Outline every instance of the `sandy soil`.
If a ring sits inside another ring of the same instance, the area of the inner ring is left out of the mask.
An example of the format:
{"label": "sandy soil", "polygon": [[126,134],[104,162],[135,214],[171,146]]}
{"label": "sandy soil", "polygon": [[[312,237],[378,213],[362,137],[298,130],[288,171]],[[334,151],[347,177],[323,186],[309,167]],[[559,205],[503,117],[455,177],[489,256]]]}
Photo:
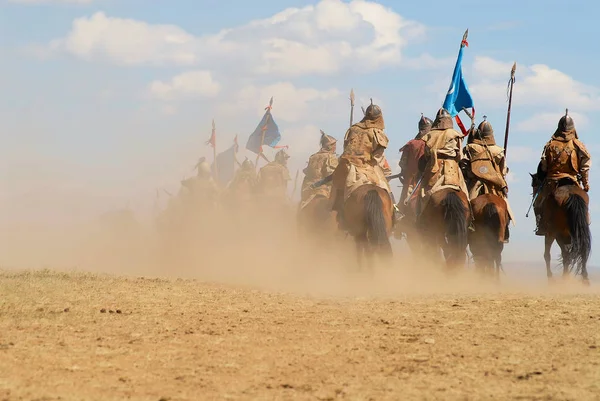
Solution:
{"label": "sandy soil", "polygon": [[0,270],[0,400],[140,399],[145,400],[238,399],[362,400],[405,399],[482,400],[486,399],[559,400],[600,400],[600,293],[574,285],[568,290],[549,289],[545,284],[539,290],[475,285],[472,278],[426,291],[374,293],[368,289],[389,281],[392,276],[375,279],[360,276],[342,283],[345,291],[312,294],[297,287],[277,291],[274,287],[212,284],[193,279],[123,277],[91,273],[38,271],[20,272]]}

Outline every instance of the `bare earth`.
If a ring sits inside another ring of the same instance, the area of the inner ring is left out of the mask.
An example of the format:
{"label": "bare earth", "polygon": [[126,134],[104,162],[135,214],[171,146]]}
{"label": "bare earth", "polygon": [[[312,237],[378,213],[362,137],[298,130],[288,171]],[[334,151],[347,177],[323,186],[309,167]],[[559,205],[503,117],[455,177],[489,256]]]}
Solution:
{"label": "bare earth", "polygon": [[350,296],[315,296],[204,283],[191,279],[156,279],[75,273],[0,271],[0,400],[108,399],[173,400],[211,399],[390,400],[406,399],[481,400],[487,399],[558,400],[600,400],[600,295],[594,291],[522,293],[492,292],[481,294],[467,292],[364,297]]}

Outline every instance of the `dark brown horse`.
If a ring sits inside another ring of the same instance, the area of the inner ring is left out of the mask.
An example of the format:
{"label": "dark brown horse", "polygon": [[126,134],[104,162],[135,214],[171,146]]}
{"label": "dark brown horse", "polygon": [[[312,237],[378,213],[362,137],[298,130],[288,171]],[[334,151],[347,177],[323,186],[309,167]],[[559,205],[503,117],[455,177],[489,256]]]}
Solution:
{"label": "dark brown horse", "polygon": [[561,256],[563,268],[563,277],[568,276],[574,269],[576,275],[581,274],[584,284],[589,284],[587,265],[592,245],[591,233],[588,222],[588,212],[589,196],[582,188],[570,179],[566,178],[553,183],[540,179],[540,172],[531,175],[534,193],[544,185],[553,185],[542,205],[542,212],[546,229],[544,258],[546,263],[547,277],[552,278],[550,250],[555,239],[561,250]]}
{"label": "dark brown horse", "polygon": [[392,249],[389,238],[392,232],[393,216],[393,208],[391,198],[387,191],[373,184],[366,184],[357,188],[349,197],[344,204],[343,209],[344,220],[348,233],[354,237],[359,265],[362,269],[365,258],[371,271],[373,271],[373,258],[376,254],[381,257],[385,263],[391,263]]}
{"label": "dark brown horse", "polygon": [[483,194],[471,201],[471,205],[474,219],[475,232],[469,234],[469,247],[473,255],[476,267],[484,273],[492,273],[498,280],[502,265],[502,252],[504,248],[505,233],[508,229],[509,215],[506,202],[502,197],[492,194]]}
{"label": "dark brown horse", "polygon": [[467,197],[463,192],[449,188],[434,192],[417,220],[417,228],[419,233],[421,253],[426,258],[433,258],[439,260],[439,249],[443,253],[447,267],[454,268],[464,264],[466,259],[466,250],[468,243],[468,224],[470,217],[469,203]]}

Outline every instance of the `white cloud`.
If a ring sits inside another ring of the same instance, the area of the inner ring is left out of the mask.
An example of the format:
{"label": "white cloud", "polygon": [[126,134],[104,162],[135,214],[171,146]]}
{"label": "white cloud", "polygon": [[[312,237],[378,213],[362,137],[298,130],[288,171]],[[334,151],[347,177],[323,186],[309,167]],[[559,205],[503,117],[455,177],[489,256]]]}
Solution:
{"label": "white cloud", "polygon": [[332,74],[344,68],[360,71],[374,70],[387,65],[398,65],[402,60],[402,50],[410,41],[422,38],[426,30],[422,24],[406,20],[392,10],[377,3],[363,0],[354,0],[348,3],[337,0],[321,0],[318,4],[299,8],[289,8],[269,18],[254,21],[242,26],[223,30],[216,34],[204,36],[195,36],[174,25],[157,25],[131,19],[110,17],[101,12],[74,20],[71,30],[65,37],[51,42],[49,47],[54,51],[65,52],[87,60],[105,60],[120,65],[163,65],[200,66],[211,69],[215,65],[243,68],[246,73],[275,74],[282,76],[297,76],[305,74]]}
{"label": "white cloud", "polygon": [[274,99],[273,114],[277,121],[282,121],[294,123],[306,118],[310,116],[311,121],[317,119],[326,115],[330,110],[322,109],[321,115],[319,115],[319,104],[335,102],[335,99],[340,97],[340,92],[336,89],[319,90],[312,88],[298,88],[290,82],[280,82],[262,87],[251,85],[245,87],[238,91],[234,96],[234,100],[223,104],[220,107],[222,113],[233,115],[246,111],[254,110],[257,117],[263,115],[264,111],[262,108],[256,108],[256,102],[262,100],[265,106],[272,95]]}
{"label": "white cloud", "polygon": [[[558,112],[554,113],[548,113],[544,112],[535,114],[528,119],[520,122],[515,126],[517,130],[525,132],[545,132],[549,136],[556,130],[558,123],[564,112],[562,113]],[[584,114],[568,112],[573,119],[577,129],[584,128],[587,126],[589,120]]]}
{"label": "white cloud", "polygon": [[84,17],[75,19],[70,32],[65,38],[55,40],[50,43],[50,49],[57,51],[63,51],[84,59],[90,60],[101,56],[116,64],[123,65],[135,65],[146,64],[163,65],[167,64],[190,65],[197,62],[197,55],[194,49],[194,43],[197,39],[180,28],[172,25],[152,25],[136,20],[107,17],[103,12],[97,12],[90,18]]}
{"label": "white cloud", "polygon": [[157,80],[152,82],[149,86],[148,90],[151,96],[163,100],[173,100],[177,98],[185,98],[201,96],[204,97],[212,97],[217,95],[220,90],[220,84],[214,80],[210,71],[200,70],[185,72],[174,77],[168,82],[165,82]]}
{"label": "white cloud", "polygon": [[[600,110],[600,89],[583,84],[566,74],[543,64],[536,64],[531,66],[517,65],[516,76],[513,97],[513,104],[521,106],[534,106],[538,108],[543,107],[561,112],[566,108],[583,111]],[[470,88],[473,96],[479,102],[483,102],[489,107],[506,107],[507,87],[512,63],[500,62],[491,58],[476,56],[473,67],[474,83]],[[556,120],[556,111],[553,116]]]}

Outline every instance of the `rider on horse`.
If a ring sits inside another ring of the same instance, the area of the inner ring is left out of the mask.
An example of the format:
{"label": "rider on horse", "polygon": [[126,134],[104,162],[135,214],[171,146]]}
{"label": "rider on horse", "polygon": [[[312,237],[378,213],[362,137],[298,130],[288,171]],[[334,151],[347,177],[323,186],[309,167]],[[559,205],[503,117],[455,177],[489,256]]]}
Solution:
{"label": "rider on horse", "polygon": [[275,154],[274,161],[269,163],[260,169],[258,176],[258,190],[264,195],[271,195],[280,196],[284,198],[287,196],[287,189],[288,183],[291,179],[287,166],[287,161],[290,157],[283,148]]}
{"label": "rider on horse", "polygon": [[300,209],[305,206],[316,196],[323,196],[329,199],[331,188],[331,184],[325,184],[312,189],[312,184],[332,174],[338,164],[338,159],[336,155],[336,144],[337,140],[321,131],[321,137],[320,141],[321,149],[316,153],[310,156],[307,167],[303,171],[305,175],[302,185],[301,200]]}
{"label": "rider on horse", "polygon": [[[492,124],[486,120],[484,115],[484,121],[481,122],[477,129],[472,129],[468,138],[467,144],[463,150],[463,158],[460,163],[467,185],[469,192],[469,200],[472,201],[479,196],[485,194],[492,194],[503,198],[507,205],[511,219],[513,219],[508,202],[507,196],[508,192],[508,185],[505,178],[508,171],[505,160],[504,149],[496,144]],[[508,227],[505,232],[505,242],[508,242],[509,234]]]}
{"label": "rider on horse", "polygon": [[212,205],[216,205],[218,194],[219,196],[219,188],[213,179],[210,165],[203,156],[198,162],[195,167],[197,169],[197,173],[196,177],[189,178],[181,182],[182,186],[188,190],[183,194],[194,203],[205,201]]}
{"label": "rider on horse", "polygon": [[397,206],[401,216],[398,222],[398,227],[401,227],[401,223],[406,215],[410,212],[410,207],[408,207],[409,197],[412,195],[420,177],[419,166],[418,166],[420,158],[424,155],[425,142],[422,138],[431,130],[432,120],[422,114],[418,124],[418,132],[416,136],[405,144],[399,151],[402,155],[399,164],[401,171],[400,180],[403,186],[399,201]]}
{"label": "rider on horse", "polygon": [[585,146],[578,138],[573,119],[568,114],[568,108],[559,121],[557,129],[548,143],[544,147],[538,169],[538,174],[543,183],[538,190],[534,205],[534,212],[536,216],[536,235],[544,236],[546,229],[542,212],[544,201],[556,188],[564,183],[579,185],[587,192],[589,191],[589,170],[591,166],[591,156]]}
{"label": "rider on horse", "polygon": [[[464,192],[468,199],[468,191],[459,163],[461,156],[461,149],[463,135],[454,130],[452,117],[446,109],[440,107],[430,131],[421,138],[425,143],[424,155],[419,162],[419,168],[423,174],[420,191],[421,192],[419,210],[424,211],[432,193],[448,188]],[[474,230],[471,217],[469,229]]]}
{"label": "rider on horse", "polygon": [[235,188],[242,182],[249,181],[253,186],[256,182],[257,176],[254,165],[251,161],[246,158],[242,163],[240,167],[236,172],[233,179],[229,185],[230,188]]}
{"label": "rider on horse", "polygon": [[333,210],[337,212],[338,223],[341,229],[345,229],[345,225],[343,213],[343,206],[345,201],[355,189],[366,184],[372,184],[384,189],[389,193],[393,203],[393,196],[388,182],[386,178],[391,172],[384,153],[389,141],[387,136],[384,132],[385,127],[382,112],[379,106],[375,105],[371,102],[365,112],[364,118],[358,123],[351,126],[344,136],[344,151],[340,157],[338,165],[333,173],[332,188],[330,198]]}

